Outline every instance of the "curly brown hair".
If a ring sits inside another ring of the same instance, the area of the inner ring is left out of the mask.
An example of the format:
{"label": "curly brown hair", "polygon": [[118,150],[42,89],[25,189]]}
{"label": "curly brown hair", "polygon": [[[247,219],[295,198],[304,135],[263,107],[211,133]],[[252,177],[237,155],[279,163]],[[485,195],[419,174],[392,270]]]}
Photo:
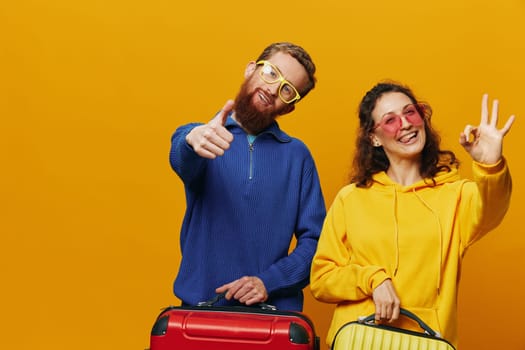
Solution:
{"label": "curly brown hair", "polygon": [[435,129],[431,126],[431,120],[432,110],[429,105],[418,102],[414,94],[410,88],[401,84],[393,82],[383,82],[377,84],[365,94],[360,104],[358,113],[360,122],[357,134],[355,153],[353,160],[352,169],[350,176],[350,183],[355,183],[357,187],[370,187],[372,184],[372,176],[376,173],[387,170],[390,164],[390,162],[382,147],[374,147],[369,134],[373,131],[374,121],[372,117],[372,112],[376,105],[377,101],[384,93],[397,92],[405,94],[413,103],[417,105],[418,110],[423,117],[425,126],[426,140],[421,156],[420,173],[423,178],[430,179],[435,184],[434,178],[436,174],[442,171],[451,171],[451,167],[459,168],[459,161],[451,150],[441,150],[440,147],[441,138]]}

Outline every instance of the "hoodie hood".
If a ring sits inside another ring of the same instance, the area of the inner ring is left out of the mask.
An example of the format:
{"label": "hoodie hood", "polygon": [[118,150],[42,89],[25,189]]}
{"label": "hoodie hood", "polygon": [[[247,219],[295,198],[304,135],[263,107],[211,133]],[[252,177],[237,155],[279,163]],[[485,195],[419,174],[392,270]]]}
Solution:
{"label": "hoodie hood", "polygon": [[401,185],[393,181],[384,171],[374,174],[372,178],[373,178],[374,183],[373,187],[377,187],[376,185],[388,187],[395,187],[396,191],[403,192],[408,192],[425,188],[432,187],[436,185],[442,185],[446,183],[454,182],[460,179],[460,177],[457,169],[455,167],[449,171],[444,171],[440,172],[432,179],[429,178],[421,180],[410,185],[406,186]]}

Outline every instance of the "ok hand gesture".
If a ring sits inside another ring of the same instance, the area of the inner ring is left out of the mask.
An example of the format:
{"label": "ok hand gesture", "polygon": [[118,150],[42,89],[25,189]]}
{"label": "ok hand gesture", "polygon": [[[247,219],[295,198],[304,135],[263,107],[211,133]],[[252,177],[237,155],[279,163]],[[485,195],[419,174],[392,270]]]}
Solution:
{"label": "ok hand gesture", "polygon": [[489,123],[488,99],[488,95],[484,94],[482,99],[481,118],[480,126],[475,127],[471,125],[467,125],[464,130],[460,135],[459,142],[470,155],[474,161],[484,164],[495,164],[502,158],[502,150],[503,138],[509,131],[515,119],[514,115],[510,116],[502,129],[497,129],[498,115],[498,110],[499,100],[494,100],[492,106],[492,115]]}

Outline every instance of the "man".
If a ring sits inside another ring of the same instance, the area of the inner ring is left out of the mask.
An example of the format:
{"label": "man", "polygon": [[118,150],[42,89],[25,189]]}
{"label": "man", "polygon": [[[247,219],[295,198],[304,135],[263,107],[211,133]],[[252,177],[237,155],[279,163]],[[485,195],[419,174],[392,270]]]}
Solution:
{"label": "man", "polygon": [[[217,293],[227,292],[218,305],[254,304],[264,302],[283,310],[303,310],[303,289],[309,282],[309,271],[325,215],[325,206],[317,171],[310,152],[302,142],[285,134],[279,127],[275,119],[294,110],[296,103],[306,96],[315,85],[315,66],[310,57],[301,47],[290,43],[274,43],[266,48],[257,60],[249,63],[245,71],[245,80],[234,102],[229,100],[218,114],[207,124],[194,123],[179,127],[173,135],[170,156],[171,166],[184,182],[187,208],[180,235],[182,260],[174,286],[174,293],[184,304],[193,305],[212,298]],[[294,234],[297,241],[295,248],[289,252]]]}

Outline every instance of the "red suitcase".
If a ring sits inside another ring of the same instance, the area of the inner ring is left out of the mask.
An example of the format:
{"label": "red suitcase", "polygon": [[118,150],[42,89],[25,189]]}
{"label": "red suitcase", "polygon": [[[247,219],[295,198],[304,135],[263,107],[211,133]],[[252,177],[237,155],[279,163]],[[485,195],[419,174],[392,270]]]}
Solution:
{"label": "red suitcase", "polygon": [[229,307],[211,306],[215,300],[202,303],[197,306],[190,306],[168,307],[161,312],[153,326],[150,339],[150,350],[173,350],[177,349],[192,350],[214,350],[218,349],[239,350],[273,349],[282,350],[290,349],[301,350],[319,350],[319,338],[315,332],[313,324],[307,316],[301,312],[281,311],[263,303],[261,307],[247,307],[241,306]]}

